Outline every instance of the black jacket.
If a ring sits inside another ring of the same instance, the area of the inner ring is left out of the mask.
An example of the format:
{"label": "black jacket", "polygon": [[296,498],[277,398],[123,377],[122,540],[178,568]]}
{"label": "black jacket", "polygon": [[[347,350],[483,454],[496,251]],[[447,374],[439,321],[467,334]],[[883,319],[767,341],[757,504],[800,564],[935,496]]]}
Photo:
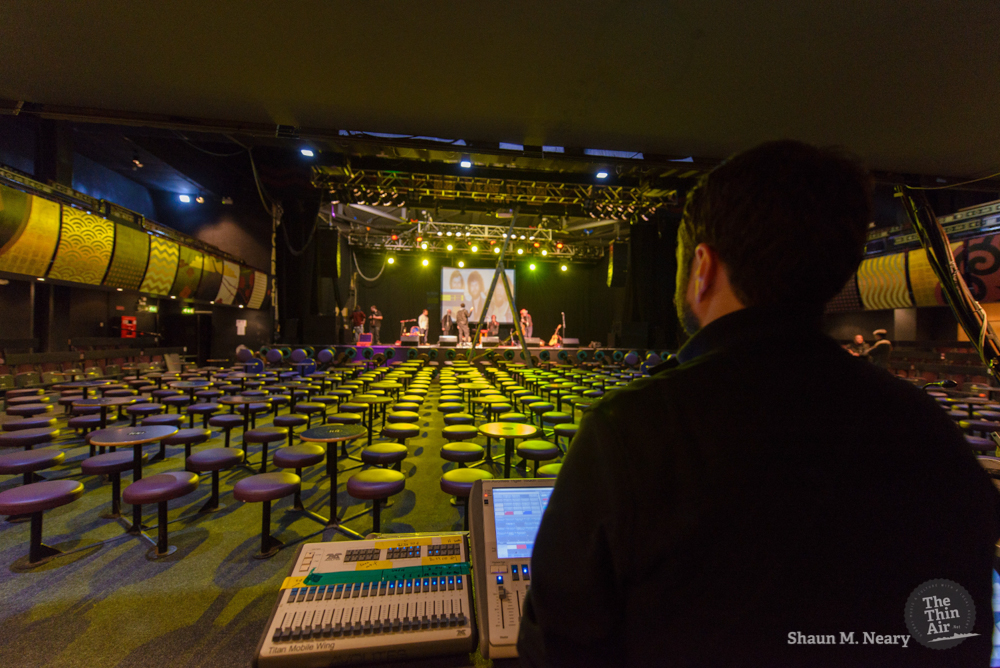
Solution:
{"label": "black jacket", "polygon": [[[749,308],[714,321],[691,339],[672,366],[606,396],[586,414],[560,473],[534,547],[532,587],[524,607],[519,646],[523,666],[800,666],[989,665],[992,632],[991,579],[994,544],[1000,534],[997,493],[949,417],[923,392],[863,360],[851,356],[810,322]],[[903,620],[906,600],[917,586],[936,577],[957,581],[971,593],[976,609],[975,636],[948,650],[930,650],[910,640],[907,647],[863,644],[863,632],[909,635]],[[837,634],[854,631],[859,644],[810,647],[788,644],[788,633]]]}

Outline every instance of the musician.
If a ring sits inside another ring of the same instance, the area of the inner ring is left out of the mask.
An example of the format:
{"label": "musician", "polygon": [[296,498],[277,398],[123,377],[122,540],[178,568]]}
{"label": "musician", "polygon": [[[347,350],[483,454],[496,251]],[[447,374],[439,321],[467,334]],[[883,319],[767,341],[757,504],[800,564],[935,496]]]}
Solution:
{"label": "musician", "polygon": [[426,345],[427,341],[427,336],[429,325],[428,309],[424,309],[417,319],[418,325],[420,332],[420,343]]}
{"label": "musician", "polygon": [[[822,309],[859,266],[871,213],[869,176],[850,158],[798,142],[780,141],[761,145],[718,166],[690,192],[678,233],[676,305],[683,326],[692,336],[677,355],[646,378],[609,393],[585,414],[558,477],[533,548],[531,586],[524,605],[518,646],[523,666],[989,666],[993,626],[991,577],[995,542],[1000,535],[1000,497],[953,422],[925,393],[845,351],[821,332]],[[930,649],[914,641],[904,621],[909,596],[934,578],[951,581],[968,592],[975,609],[974,635],[947,649]],[[908,639],[908,646],[864,643],[863,632]],[[800,637],[832,635],[838,644],[802,645]],[[839,640],[852,631],[855,644]]]}
{"label": "musician", "polygon": [[863,356],[868,358],[869,361],[882,368],[888,368],[889,360],[892,349],[891,341],[887,337],[887,331],[884,329],[878,329],[873,332],[876,341],[864,351]]}
{"label": "musician", "polygon": [[487,324],[487,336],[493,337],[497,337],[499,334],[499,328],[500,324],[498,320],[496,315],[491,315],[490,320]]}
{"label": "musician", "polygon": [[844,346],[849,353],[855,357],[863,355],[868,349],[868,347],[862,334],[856,334],[851,344]]}
{"label": "musician", "polygon": [[363,311],[359,305],[356,305],[351,317],[353,324],[354,343],[357,343],[364,332],[364,326],[366,317]]}
{"label": "musician", "polygon": [[456,321],[459,333],[459,343],[464,343],[470,341],[469,326],[469,319],[471,316],[471,312],[467,310],[464,302],[460,304],[460,308],[457,313]]}
{"label": "musician", "polygon": [[453,326],[454,322],[451,309],[447,309],[445,314],[441,320],[442,334],[446,336],[450,335],[451,330]]}
{"label": "musician", "polygon": [[532,337],[533,329],[532,317],[525,307],[520,310],[520,326],[524,337],[527,339]]}
{"label": "musician", "polygon": [[382,314],[375,305],[372,305],[369,317],[369,325],[372,336],[372,345],[380,345],[380,329],[383,318]]}

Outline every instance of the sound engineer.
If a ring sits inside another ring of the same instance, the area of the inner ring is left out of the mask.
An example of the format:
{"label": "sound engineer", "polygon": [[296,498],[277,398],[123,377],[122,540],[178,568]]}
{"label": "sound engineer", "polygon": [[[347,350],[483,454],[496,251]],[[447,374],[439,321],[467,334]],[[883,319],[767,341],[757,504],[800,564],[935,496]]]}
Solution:
{"label": "sound engineer", "polygon": [[[586,414],[559,475],[534,545],[532,587],[524,605],[518,648],[524,666],[713,666],[989,666],[992,634],[991,579],[994,545],[1000,533],[1000,497],[950,418],[921,391],[844,350],[820,330],[822,311],[859,265],[871,213],[869,176],[851,157],[792,141],[766,143],[730,159],[706,176],[689,195],[678,234],[676,304],[683,327],[692,335],[673,360],[646,378],[605,396]],[[951,648],[935,650],[911,640],[904,614],[912,593],[936,578],[965,589],[975,613],[973,633]],[[834,646],[799,643],[797,638],[841,638]],[[907,643],[867,643],[868,632]]]}

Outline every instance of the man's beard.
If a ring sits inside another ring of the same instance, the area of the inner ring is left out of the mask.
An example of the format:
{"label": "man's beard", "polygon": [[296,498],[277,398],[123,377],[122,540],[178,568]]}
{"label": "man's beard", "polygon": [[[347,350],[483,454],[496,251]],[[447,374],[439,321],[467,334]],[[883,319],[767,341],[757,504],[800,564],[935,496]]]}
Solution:
{"label": "man's beard", "polygon": [[691,263],[689,262],[686,270],[682,273],[683,279],[677,283],[674,298],[674,302],[679,322],[688,336],[693,336],[700,328],[700,324],[696,316],[690,306],[687,302],[686,297],[690,274],[690,269]]}

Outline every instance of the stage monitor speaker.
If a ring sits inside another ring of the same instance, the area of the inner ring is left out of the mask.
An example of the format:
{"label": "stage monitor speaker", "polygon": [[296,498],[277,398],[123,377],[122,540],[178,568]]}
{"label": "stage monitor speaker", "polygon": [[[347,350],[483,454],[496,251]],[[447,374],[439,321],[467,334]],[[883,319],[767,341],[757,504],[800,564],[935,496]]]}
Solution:
{"label": "stage monitor speaker", "polygon": [[441,335],[438,342],[440,346],[456,346],[458,337],[453,335]]}
{"label": "stage monitor speaker", "polygon": [[401,346],[415,346],[419,345],[420,335],[405,334],[401,336],[400,343]]}
{"label": "stage monitor speaker", "polygon": [[494,337],[484,336],[481,340],[484,347],[494,347],[498,345],[500,340],[499,337]]}
{"label": "stage monitor speaker", "polygon": [[609,244],[608,263],[608,272],[607,285],[610,287],[625,287],[627,278],[627,274],[629,247],[627,242],[616,241]]}
{"label": "stage monitor speaker", "polygon": [[364,333],[360,335],[359,340],[356,345],[359,346],[371,346],[373,341],[373,335],[370,333]]}
{"label": "stage monitor speaker", "polygon": [[525,339],[528,346],[541,346],[543,342],[541,338],[535,337],[529,337]]}
{"label": "stage monitor speaker", "polygon": [[563,346],[579,346],[579,338],[563,338],[562,343]]}

